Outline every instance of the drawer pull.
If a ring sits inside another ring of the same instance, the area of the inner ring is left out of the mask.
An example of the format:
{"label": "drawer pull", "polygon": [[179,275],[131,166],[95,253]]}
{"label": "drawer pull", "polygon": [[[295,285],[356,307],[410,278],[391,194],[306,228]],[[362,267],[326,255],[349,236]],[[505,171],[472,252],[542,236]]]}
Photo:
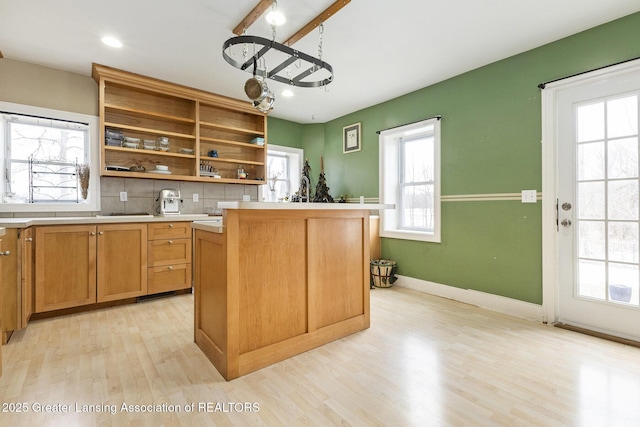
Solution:
{"label": "drawer pull", "polygon": [[173,242],[174,241],[170,240],[169,239],[168,244],[172,245],[170,244],[173,244]]}
{"label": "drawer pull", "polygon": [[0,251],[0,256],[8,256],[12,253],[8,250],[7,251],[1,252]]}
{"label": "drawer pull", "polygon": [[169,271],[170,270],[173,270],[173,267],[172,266],[168,266]]}
{"label": "drawer pull", "polygon": [[169,228],[173,228],[173,224],[169,224]]}

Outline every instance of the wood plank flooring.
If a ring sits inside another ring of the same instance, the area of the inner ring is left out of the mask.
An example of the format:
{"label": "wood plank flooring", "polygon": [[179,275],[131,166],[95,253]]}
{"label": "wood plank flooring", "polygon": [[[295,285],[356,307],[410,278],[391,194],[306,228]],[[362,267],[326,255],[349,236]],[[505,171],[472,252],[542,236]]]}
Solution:
{"label": "wood plank flooring", "polygon": [[0,426],[331,426],[640,426],[640,349],[483,310],[479,308],[396,287],[371,291],[371,328],[227,383],[193,343],[193,295],[188,294],[126,306],[35,321],[25,331],[17,332],[3,349],[4,372],[0,380]]}

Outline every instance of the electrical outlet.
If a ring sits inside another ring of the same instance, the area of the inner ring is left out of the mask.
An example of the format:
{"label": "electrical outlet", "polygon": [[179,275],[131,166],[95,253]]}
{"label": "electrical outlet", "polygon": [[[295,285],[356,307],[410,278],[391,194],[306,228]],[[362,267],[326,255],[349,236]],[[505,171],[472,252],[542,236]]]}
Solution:
{"label": "electrical outlet", "polygon": [[121,192],[120,193],[120,201],[122,202],[126,202],[128,200],[127,196],[127,192],[125,191]]}
{"label": "electrical outlet", "polygon": [[535,190],[522,190],[521,195],[521,199],[522,203],[536,203],[537,199],[537,191]]}
{"label": "electrical outlet", "polygon": [[242,201],[247,202],[248,202],[252,199],[250,199],[250,195],[243,195],[242,197]]}
{"label": "electrical outlet", "polygon": [[197,203],[199,200],[199,194],[197,193],[193,193],[192,197],[192,201],[195,203]]}

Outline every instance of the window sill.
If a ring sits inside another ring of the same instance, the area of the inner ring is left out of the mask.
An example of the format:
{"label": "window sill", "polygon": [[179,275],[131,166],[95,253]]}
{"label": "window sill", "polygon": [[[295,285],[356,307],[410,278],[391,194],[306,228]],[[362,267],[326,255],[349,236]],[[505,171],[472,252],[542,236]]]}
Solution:
{"label": "window sill", "polygon": [[435,243],[440,243],[441,241],[439,233],[427,233],[399,230],[381,230],[380,237],[387,238],[428,242]]}

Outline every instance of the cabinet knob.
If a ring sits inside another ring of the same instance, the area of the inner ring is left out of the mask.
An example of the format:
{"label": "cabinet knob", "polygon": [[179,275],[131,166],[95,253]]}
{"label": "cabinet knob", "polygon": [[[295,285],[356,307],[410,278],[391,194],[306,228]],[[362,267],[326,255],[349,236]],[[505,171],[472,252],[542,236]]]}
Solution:
{"label": "cabinet knob", "polygon": [[169,239],[168,244],[172,245],[170,244],[173,244],[173,242],[174,241],[170,240]]}
{"label": "cabinet knob", "polygon": [[32,242],[33,240],[33,238],[29,237],[30,238],[26,238],[25,241],[28,242]]}
{"label": "cabinet knob", "polygon": [[173,224],[169,224],[169,226],[168,224],[169,228],[173,228]]}
{"label": "cabinet knob", "polygon": [[11,252],[8,249],[7,251],[1,252],[0,251],[0,255],[5,256],[9,256]]}
{"label": "cabinet knob", "polygon": [[170,270],[173,270],[173,267],[172,266],[168,266],[169,271]]}
{"label": "cabinet knob", "polygon": [[102,231],[101,231],[97,234],[102,235],[105,233]]}
{"label": "cabinet knob", "polygon": [[97,234],[94,232],[90,232],[91,237],[92,236],[95,236]]}

